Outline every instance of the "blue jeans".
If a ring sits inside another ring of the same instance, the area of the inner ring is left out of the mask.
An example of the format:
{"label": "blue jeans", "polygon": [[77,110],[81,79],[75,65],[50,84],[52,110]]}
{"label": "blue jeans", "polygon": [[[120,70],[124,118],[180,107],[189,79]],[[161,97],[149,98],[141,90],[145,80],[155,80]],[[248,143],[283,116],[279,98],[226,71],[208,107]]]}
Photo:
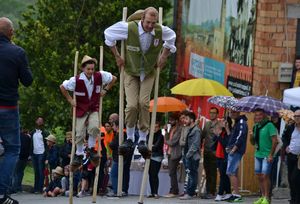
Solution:
{"label": "blue jeans", "polygon": [[228,154],[228,161],[226,174],[229,176],[233,176],[238,174],[238,171],[239,165],[243,155],[237,152],[236,152],[232,154]]}
{"label": "blue jeans", "polygon": [[118,180],[118,163],[113,161],[112,164],[111,173],[110,171],[111,180],[113,191],[116,195],[117,194]]}
{"label": "blue jeans", "polygon": [[44,154],[33,154],[32,157],[32,162],[34,170],[34,192],[41,192],[43,191],[44,179],[44,170],[45,166],[44,161],[45,163],[45,158]]}
{"label": "blue jeans", "polygon": [[187,190],[187,194],[191,196],[194,196],[198,181],[198,174],[199,160],[187,159],[186,160],[186,164],[188,171],[188,177]]}
{"label": "blue jeans", "polygon": [[2,138],[5,151],[4,155],[0,158],[0,195],[5,194],[8,190],[11,183],[12,175],[14,171],[20,150],[20,141],[19,118],[19,113],[18,109],[0,109],[0,137]]}
{"label": "blue jeans", "polygon": [[11,190],[15,192],[22,191],[22,182],[24,174],[24,170],[25,170],[27,164],[27,160],[18,160],[16,164],[15,170],[13,175],[12,184],[12,188]]}
{"label": "blue jeans", "polygon": [[268,158],[261,158],[255,157],[255,174],[259,174],[270,175],[271,171],[272,163],[269,163],[267,159]]}

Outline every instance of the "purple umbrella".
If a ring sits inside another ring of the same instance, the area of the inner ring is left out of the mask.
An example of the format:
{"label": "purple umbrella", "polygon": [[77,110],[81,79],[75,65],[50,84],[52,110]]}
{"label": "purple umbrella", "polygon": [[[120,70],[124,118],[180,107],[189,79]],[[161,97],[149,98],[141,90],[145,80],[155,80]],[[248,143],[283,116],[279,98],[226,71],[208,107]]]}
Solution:
{"label": "purple umbrella", "polygon": [[278,100],[271,97],[265,96],[248,96],[240,99],[235,105],[237,111],[244,112],[253,112],[257,109],[261,109],[263,110],[269,115],[273,116],[277,116],[278,115],[277,111],[283,109],[288,109],[288,107],[282,102]]}

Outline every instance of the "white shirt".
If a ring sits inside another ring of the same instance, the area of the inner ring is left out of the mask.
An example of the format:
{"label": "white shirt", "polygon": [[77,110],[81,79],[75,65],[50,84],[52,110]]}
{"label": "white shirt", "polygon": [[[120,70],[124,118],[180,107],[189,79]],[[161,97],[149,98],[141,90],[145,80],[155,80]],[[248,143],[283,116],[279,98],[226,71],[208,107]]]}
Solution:
{"label": "white shirt", "polygon": [[[91,79],[88,79],[84,73],[83,71],[79,76],[80,81],[81,80],[84,80],[85,85],[87,89],[89,100],[91,97],[93,92],[94,84],[94,76],[92,75]],[[67,90],[70,91],[74,91],[76,87],[76,81],[75,77],[71,77],[69,80],[65,80],[63,83],[63,87]],[[108,72],[104,71],[100,71],[102,79],[102,85],[109,84],[112,80],[112,74]]]}
{"label": "white shirt", "polygon": [[292,134],[290,143],[289,148],[289,149],[292,154],[299,155],[300,153],[300,132],[298,128],[296,126]]}
{"label": "white shirt", "polygon": [[[105,39],[105,44],[110,47],[116,45],[116,41],[121,40],[126,40],[128,37],[128,23],[123,21],[121,21],[109,27],[104,31]],[[162,39],[164,42],[163,47],[170,49],[171,54],[176,52],[175,42],[176,40],[176,34],[173,30],[166,26],[162,26]],[[140,39],[141,49],[142,49],[144,53],[150,47],[150,43],[151,43],[153,35],[155,35],[155,31],[153,29],[151,33],[148,33],[142,29],[141,20],[138,24],[138,28]],[[145,40],[150,42],[144,42]]]}
{"label": "white shirt", "polygon": [[[128,37],[128,23],[123,21],[121,21],[109,27],[104,31],[105,37],[105,44],[110,47],[116,45],[116,41],[121,40],[126,40]],[[176,34],[173,30],[166,26],[162,26],[162,39],[164,42],[163,47],[170,49],[171,54],[176,52],[175,42],[176,38]],[[152,41],[152,39],[155,34],[155,30],[153,29],[150,33],[145,31],[144,30],[142,26],[141,21],[139,21],[138,26],[139,37],[142,53],[146,53],[150,46]],[[145,73],[142,67],[141,69],[140,76],[140,80],[143,81],[145,77]]]}
{"label": "white shirt", "polygon": [[33,137],[33,153],[36,154],[43,154],[45,152],[44,141],[42,133],[42,131],[38,129],[36,129],[35,134],[34,132],[32,139]]}

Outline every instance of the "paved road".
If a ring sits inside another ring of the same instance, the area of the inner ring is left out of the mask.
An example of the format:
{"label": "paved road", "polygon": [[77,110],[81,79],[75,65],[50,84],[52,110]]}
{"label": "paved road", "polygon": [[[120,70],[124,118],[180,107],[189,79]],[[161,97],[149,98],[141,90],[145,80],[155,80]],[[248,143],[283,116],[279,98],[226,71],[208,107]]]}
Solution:
{"label": "paved road", "polygon": [[[12,195],[13,198],[18,200],[20,204],[66,204],[69,202],[67,197],[45,198],[43,196],[34,194],[25,193],[16,194]],[[229,203],[227,202],[216,202],[213,200],[205,200],[196,198],[192,200],[182,201],[177,198],[171,199],[162,198],[158,199],[149,198],[145,198],[144,203],[145,204],[184,204],[182,203],[189,204],[211,204],[215,203],[222,204]],[[131,196],[124,198],[110,198],[97,196],[97,203],[104,204],[111,204],[115,203],[126,204],[137,204],[138,198],[137,196]],[[92,203],[92,196],[82,198],[78,198],[74,197],[73,204],[88,204]],[[252,204],[258,197],[245,197],[243,204]],[[282,200],[273,200],[271,204],[288,204],[288,199]]]}

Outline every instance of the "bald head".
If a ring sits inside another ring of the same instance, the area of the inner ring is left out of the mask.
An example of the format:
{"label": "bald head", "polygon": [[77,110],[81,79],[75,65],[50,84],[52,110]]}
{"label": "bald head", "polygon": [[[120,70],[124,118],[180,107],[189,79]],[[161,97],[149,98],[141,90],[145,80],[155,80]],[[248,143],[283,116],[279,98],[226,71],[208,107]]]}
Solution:
{"label": "bald head", "polygon": [[145,9],[144,12],[144,16],[148,15],[152,16],[156,16],[158,19],[158,12],[156,8],[152,7],[149,7]]}
{"label": "bald head", "polygon": [[154,17],[158,18],[159,13],[158,12],[156,8],[152,7],[149,7],[145,9],[144,12],[143,17],[144,19],[146,15],[154,16]]}
{"label": "bald head", "polygon": [[0,20],[0,35],[4,35],[10,39],[11,39],[11,38],[13,35],[13,24],[11,20],[5,17],[1,17]]}
{"label": "bald head", "polygon": [[109,117],[109,122],[111,123],[119,120],[119,115],[116,113],[112,113]]}

